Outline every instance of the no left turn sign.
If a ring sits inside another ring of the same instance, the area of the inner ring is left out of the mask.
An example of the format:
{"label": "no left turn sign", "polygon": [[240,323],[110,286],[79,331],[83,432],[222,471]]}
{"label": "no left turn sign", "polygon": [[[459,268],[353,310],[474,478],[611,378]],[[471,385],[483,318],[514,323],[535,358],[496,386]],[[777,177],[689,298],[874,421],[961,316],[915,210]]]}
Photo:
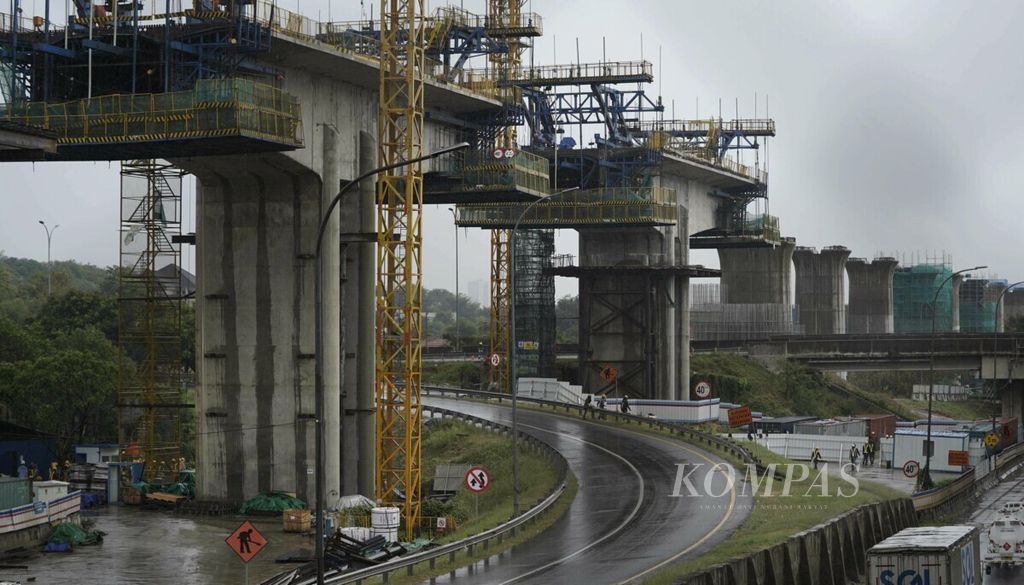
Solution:
{"label": "no left turn sign", "polygon": [[491,365],[491,366],[496,367],[500,365],[501,359],[500,355],[497,353],[495,353],[490,355],[489,361]]}

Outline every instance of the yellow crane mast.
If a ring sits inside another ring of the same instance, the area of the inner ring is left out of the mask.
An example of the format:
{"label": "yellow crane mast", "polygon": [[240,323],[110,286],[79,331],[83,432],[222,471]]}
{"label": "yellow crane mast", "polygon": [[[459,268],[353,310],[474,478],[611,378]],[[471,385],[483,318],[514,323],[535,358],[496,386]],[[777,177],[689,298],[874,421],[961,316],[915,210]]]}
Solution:
{"label": "yellow crane mast", "polygon": [[[491,230],[490,279],[490,308],[489,337],[491,357],[490,384],[496,391],[513,392],[509,363],[510,353],[516,349],[510,347],[511,329],[511,305],[514,301],[511,287],[512,247],[510,229]],[[519,78],[524,45],[517,36],[509,36],[507,40],[508,54],[495,54],[490,57],[494,65],[496,82],[500,89],[499,98],[506,109],[518,101],[519,89],[502,81]],[[489,0],[488,17],[492,27],[508,29],[518,26],[525,0]],[[510,126],[498,131],[493,148],[516,149],[516,127]]]}
{"label": "yellow crane mast", "polygon": [[[411,539],[419,521],[421,494],[421,319],[422,299],[421,276],[423,179],[419,163],[404,166],[381,175],[377,187],[376,375],[376,499],[385,505],[399,507],[403,514],[406,537]],[[381,10],[380,89],[378,127],[379,165],[384,166],[421,156],[423,142],[425,49],[423,0],[387,0]]]}

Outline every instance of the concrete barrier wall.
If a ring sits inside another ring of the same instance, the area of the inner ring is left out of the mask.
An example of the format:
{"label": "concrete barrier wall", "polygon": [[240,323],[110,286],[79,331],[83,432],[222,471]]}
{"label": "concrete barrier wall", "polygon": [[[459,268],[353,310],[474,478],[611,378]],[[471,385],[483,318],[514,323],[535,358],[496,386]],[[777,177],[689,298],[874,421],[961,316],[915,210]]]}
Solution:
{"label": "concrete barrier wall", "polygon": [[905,528],[918,524],[911,499],[899,499],[860,506],[826,523],[790,537],[786,542],[685,577],[676,582],[680,585],[846,585],[861,578],[865,570],[866,552],[871,546]]}

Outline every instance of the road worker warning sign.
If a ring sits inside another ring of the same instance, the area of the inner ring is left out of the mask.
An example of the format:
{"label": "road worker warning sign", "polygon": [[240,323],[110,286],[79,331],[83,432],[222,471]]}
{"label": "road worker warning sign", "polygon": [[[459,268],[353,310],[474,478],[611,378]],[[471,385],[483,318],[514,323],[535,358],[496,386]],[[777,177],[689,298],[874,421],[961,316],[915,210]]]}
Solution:
{"label": "road worker warning sign", "polygon": [[243,562],[247,563],[267,546],[267,541],[259,531],[247,520],[240,525],[225,541],[232,550],[241,558]]}

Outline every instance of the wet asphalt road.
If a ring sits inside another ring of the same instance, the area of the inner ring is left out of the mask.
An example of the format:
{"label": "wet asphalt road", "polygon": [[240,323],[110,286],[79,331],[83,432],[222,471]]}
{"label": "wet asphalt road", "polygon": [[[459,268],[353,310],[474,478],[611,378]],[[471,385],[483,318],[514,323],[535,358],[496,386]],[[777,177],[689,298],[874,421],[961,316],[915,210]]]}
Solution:
{"label": "wet asphalt road", "polygon": [[[164,511],[146,511],[133,506],[107,506],[83,512],[82,517],[95,519],[95,527],[107,532],[103,543],[93,546],[80,546],[70,553],[36,553],[31,558],[0,561],[0,565],[27,565],[28,569],[0,569],[0,581],[9,580],[41,585],[180,585],[241,584],[245,582],[245,566],[223,541],[246,518],[239,516],[205,517],[180,516]],[[311,537],[283,532],[281,518],[276,516],[249,518],[270,543],[249,564],[249,582],[254,584],[296,565],[274,564],[274,557],[297,548],[312,548]]]}
{"label": "wet asphalt road", "polygon": [[[988,526],[999,517],[999,509],[1003,503],[1010,502],[1024,501],[1024,479],[1019,474],[1011,478],[1003,481],[988,491],[984,495],[978,502],[967,523],[979,525],[980,529],[980,541],[982,550],[986,552],[988,544]],[[1024,567],[1014,569],[993,569],[992,573],[984,576],[983,585],[1019,585],[1024,582]]]}
{"label": "wet asphalt road", "polygon": [[[739,495],[740,485],[731,492],[722,473],[711,473],[711,492],[722,497],[672,497],[678,464],[705,464],[689,481],[702,490],[709,465],[721,460],[679,441],[524,408],[519,410],[519,423],[522,430],[550,444],[565,456],[579,483],[579,491],[568,512],[538,536],[488,560],[437,579],[437,583],[601,583],[640,582],[660,566],[699,555],[739,526],[750,509],[751,498]],[[507,424],[511,422],[511,409],[505,406],[427,397],[424,402]]]}

